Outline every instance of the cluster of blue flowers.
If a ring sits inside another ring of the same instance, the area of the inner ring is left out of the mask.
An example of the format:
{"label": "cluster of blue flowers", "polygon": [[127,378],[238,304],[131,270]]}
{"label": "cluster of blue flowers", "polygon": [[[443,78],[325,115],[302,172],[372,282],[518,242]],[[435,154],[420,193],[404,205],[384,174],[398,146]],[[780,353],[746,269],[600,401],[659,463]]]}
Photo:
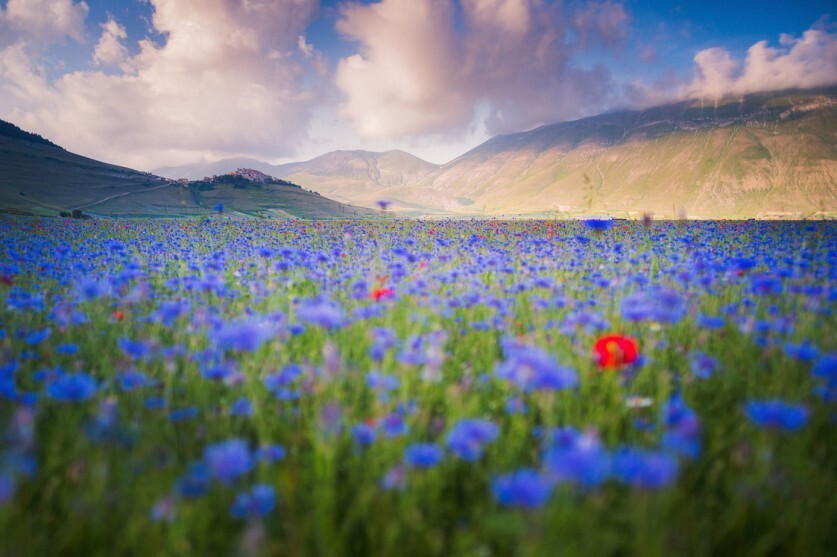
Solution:
{"label": "cluster of blue flowers", "polygon": [[[415,476],[458,467],[490,466],[488,488],[499,505],[533,510],[547,503],[557,489],[574,489],[583,494],[615,484],[648,491],[668,488],[707,451],[707,393],[738,373],[746,357],[764,377],[786,366],[807,389],[785,396],[752,381],[722,410],[776,443],[808,426],[837,399],[837,356],[832,335],[811,335],[810,320],[834,320],[837,233],[825,224],[766,229],[754,224],[749,241],[731,242],[719,223],[665,223],[619,235],[617,220],[590,219],[581,224],[401,221],[320,223],[228,221],[221,215],[196,223],[75,223],[45,222],[49,235],[20,234],[14,220],[0,221],[8,242],[1,248],[0,397],[8,406],[0,470],[0,505],[11,503],[21,484],[37,474],[35,424],[43,416],[75,415],[80,437],[107,450],[128,450],[153,427],[202,444],[188,459],[159,464],[177,467],[150,516],[161,521],[214,489],[229,493],[231,517],[255,520],[282,508],[281,492],[259,470],[302,465],[298,454],[323,448],[378,466],[376,480],[386,490],[405,489]],[[594,338],[623,327],[642,338],[642,355],[630,366],[602,371],[590,356]],[[532,445],[516,465],[492,467],[513,435]],[[723,353],[717,339],[734,337],[745,350],[738,356]],[[610,423],[586,406],[600,403],[617,417]],[[821,247],[815,250],[808,241],[815,233]]]}

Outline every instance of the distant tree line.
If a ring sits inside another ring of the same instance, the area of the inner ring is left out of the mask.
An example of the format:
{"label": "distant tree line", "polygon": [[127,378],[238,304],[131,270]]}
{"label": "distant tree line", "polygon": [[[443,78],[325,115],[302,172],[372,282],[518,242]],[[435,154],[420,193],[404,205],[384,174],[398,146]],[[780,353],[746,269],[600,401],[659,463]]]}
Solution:
{"label": "distant tree line", "polygon": [[29,141],[30,142],[52,146],[63,150],[64,149],[57,145],[37,134],[27,132],[8,122],[0,120],[0,137],[8,137],[14,139]]}
{"label": "distant tree line", "polygon": [[60,217],[66,218],[83,219],[91,219],[90,215],[85,214],[79,209],[74,209],[70,212],[63,211],[59,213]]}

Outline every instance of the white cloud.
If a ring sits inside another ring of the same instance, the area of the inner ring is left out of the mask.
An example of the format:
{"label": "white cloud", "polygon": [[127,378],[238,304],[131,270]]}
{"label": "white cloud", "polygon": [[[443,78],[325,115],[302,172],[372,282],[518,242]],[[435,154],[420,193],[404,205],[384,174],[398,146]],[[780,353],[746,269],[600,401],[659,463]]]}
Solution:
{"label": "white cloud", "polygon": [[84,42],[84,23],[89,10],[88,5],[84,2],[75,2],[71,0],[9,0],[6,7],[5,11],[0,8],[0,31],[7,33],[12,33],[45,43],[57,42],[62,40],[66,37],[70,37],[79,42]]}
{"label": "white cloud", "polygon": [[785,34],[780,35],[780,48],[771,48],[765,40],[751,46],[742,64],[735,60],[729,52],[722,48],[713,48],[699,51],[694,58],[696,77],[681,89],[680,96],[714,99],[727,95],[736,95],[760,91],[778,90],[790,88],[806,88],[829,85],[837,83],[837,35],[822,29],[811,28],[798,39]]}
{"label": "white cloud", "polygon": [[154,10],[153,29],[167,37],[163,46],[141,39],[139,53],[132,57],[123,56],[124,29],[114,22],[107,23],[93,56],[99,62],[120,64],[121,71],[113,75],[97,71],[76,71],[50,81],[40,68],[38,57],[26,56],[25,49],[8,47],[0,52],[0,117],[6,117],[71,149],[112,162],[143,168],[244,154],[269,158],[293,153],[297,139],[305,134],[314,93],[302,85],[302,55],[298,53],[298,39],[316,13],[317,0],[151,0]]}
{"label": "white cloud", "polygon": [[103,30],[99,40],[94,50],[93,57],[94,61],[98,64],[119,64],[125,61],[128,55],[127,49],[122,42],[128,37],[125,28],[111,18],[101,26]]}
{"label": "white cloud", "polygon": [[504,133],[601,109],[607,105],[610,93],[608,72],[602,68],[582,69],[574,63],[574,55],[587,46],[589,36],[608,37],[614,47],[623,39],[629,19],[620,5],[609,2],[585,6],[584,12],[571,12],[559,4],[535,0],[461,0],[461,22],[457,21],[456,5],[450,0],[386,0],[370,5],[352,3],[343,5],[336,29],[359,44],[358,53],[340,60],[335,81],[345,96],[342,113],[352,121],[360,133],[369,137],[400,137],[426,134],[461,135],[473,126],[477,106],[488,106],[485,122],[489,133]]}

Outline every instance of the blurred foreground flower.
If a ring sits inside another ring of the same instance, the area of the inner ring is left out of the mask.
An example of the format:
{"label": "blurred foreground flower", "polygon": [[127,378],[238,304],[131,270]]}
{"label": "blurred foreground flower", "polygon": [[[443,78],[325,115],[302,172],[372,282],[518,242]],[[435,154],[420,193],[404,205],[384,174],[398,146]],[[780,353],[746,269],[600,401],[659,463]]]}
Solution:
{"label": "blurred foreground flower", "polygon": [[807,421],[809,414],[808,410],[805,406],[797,404],[790,404],[780,400],[755,400],[747,403],[744,409],[746,415],[750,421],[759,426],[775,430],[792,431],[800,429]]}
{"label": "blurred foreground flower", "polygon": [[504,505],[529,509],[539,508],[550,498],[552,487],[551,482],[532,469],[521,469],[511,473],[499,476],[492,481],[492,491],[497,501]]}
{"label": "blurred foreground flower", "polygon": [[638,359],[639,353],[637,341],[629,337],[615,334],[604,336],[598,339],[594,345],[594,358],[601,369],[617,369],[634,362]]}

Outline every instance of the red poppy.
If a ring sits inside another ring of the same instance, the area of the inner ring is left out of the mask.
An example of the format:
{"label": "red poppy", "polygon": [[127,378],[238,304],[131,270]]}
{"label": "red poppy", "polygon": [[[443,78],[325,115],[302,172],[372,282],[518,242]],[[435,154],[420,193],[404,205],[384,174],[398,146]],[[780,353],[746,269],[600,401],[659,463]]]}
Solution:
{"label": "red poppy", "polygon": [[390,288],[386,287],[377,287],[372,289],[369,296],[376,301],[379,301],[383,298],[388,298],[394,296],[394,290]]}
{"label": "red poppy", "polygon": [[594,357],[598,365],[603,369],[617,369],[625,365],[635,362],[639,356],[638,343],[633,339],[626,336],[616,334],[612,334],[601,337],[597,340],[594,346]]}
{"label": "red poppy", "polygon": [[124,311],[120,310],[115,310],[111,315],[113,319],[117,321],[121,321],[124,319],[125,315]]}

